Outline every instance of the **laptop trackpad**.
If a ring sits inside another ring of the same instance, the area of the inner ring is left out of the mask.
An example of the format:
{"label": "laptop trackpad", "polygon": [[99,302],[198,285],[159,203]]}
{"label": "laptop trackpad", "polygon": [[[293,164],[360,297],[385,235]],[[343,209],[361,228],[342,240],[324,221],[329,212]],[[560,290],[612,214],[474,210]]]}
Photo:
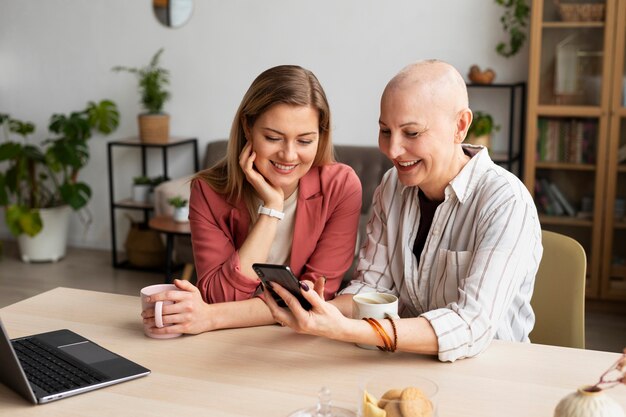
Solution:
{"label": "laptop trackpad", "polygon": [[58,347],[58,348],[70,355],[90,365],[95,363],[118,358],[119,356],[95,344],[88,341],[86,341],[68,345]]}

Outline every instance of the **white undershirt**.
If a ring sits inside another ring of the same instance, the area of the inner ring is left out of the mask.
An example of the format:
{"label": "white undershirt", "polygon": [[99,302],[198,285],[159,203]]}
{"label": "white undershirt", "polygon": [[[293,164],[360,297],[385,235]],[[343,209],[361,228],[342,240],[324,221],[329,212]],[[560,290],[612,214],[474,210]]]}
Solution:
{"label": "white undershirt", "polygon": [[298,189],[296,189],[289,198],[284,201],[283,211],[285,215],[283,219],[278,221],[276,234],[270,249],[267,261],[267,263],[274,264],[286,265],[289,263],[293,239],[293,234],[295,222],[295,215],[297,204]]}

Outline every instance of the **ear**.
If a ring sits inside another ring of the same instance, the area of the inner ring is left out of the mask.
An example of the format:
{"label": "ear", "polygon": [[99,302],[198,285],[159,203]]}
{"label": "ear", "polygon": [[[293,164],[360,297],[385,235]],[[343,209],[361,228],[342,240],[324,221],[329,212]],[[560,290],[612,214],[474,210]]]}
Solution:
{"label": "ear", "polygon": [[473,119],[473,115],[471,110],[469,108],[465,108],[459,112],[456,122],[455,143],[460,144],[465,140],[467,133]]}

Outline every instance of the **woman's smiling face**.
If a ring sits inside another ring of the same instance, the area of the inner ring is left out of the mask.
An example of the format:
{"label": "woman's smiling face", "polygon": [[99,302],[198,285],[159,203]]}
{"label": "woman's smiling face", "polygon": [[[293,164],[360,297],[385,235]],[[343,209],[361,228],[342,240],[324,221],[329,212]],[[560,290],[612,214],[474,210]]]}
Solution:
{"label": "woman's smiling face", "polygon": [[409,186],[419,186],[429,195],[441,194],[447,183],[455,174],[450,171],[455,153],[455,144],[453,139],[455,135],[455,123],[451,116],[440,110],[429,101],[422,99],[422,95],[410,90],[395,89],[385,93],[381,102],[379,141],[379,146],[382,152],[393,162],[398,172],[398,177],[402,184]]}
{"label": "woman's smiling face", "polygon": [[286,199],[294,192],[298,185],[299,181],[310,169],[316,156],[319,142],[319,115],[317,110],[309,106],[296,106],[281,103],[274,105],[259,116],[250,130],[248,138],[252,143],[252,148],[256,155],[254,165],[261,174],[271,184],[282,188]]}

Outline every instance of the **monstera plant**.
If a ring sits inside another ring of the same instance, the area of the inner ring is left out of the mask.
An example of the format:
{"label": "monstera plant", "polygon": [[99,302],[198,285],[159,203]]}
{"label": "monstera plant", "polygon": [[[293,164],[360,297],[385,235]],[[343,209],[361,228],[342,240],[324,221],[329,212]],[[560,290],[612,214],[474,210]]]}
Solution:
{"label": "monstera plant", "polygon": [[[24,235],[35,236],[45,227],[40,214],[40,210],[66,205],[75,210],[80,210],[86,206],[91,196],[91,188],[79,179],[79,172],[87,165],[89,158],[88,141],[94,132],[108,134],[114,131],[119,123],[119,112],[115,103],[104,99],[98,103],[89,102],[85,109],[67,114],[52,114],[48,128],[51,137],[40,143],[30,143],[29,136],[36,131],[33,123],[20,121],[0,112],[0,126],[4,132],[5,140],[0,145],[0,163],[4,163],[0,172],[0,204],[5,210],[5,220],[10,232],[16,236]],[[14,141],[15,135],[21,138]]]}

